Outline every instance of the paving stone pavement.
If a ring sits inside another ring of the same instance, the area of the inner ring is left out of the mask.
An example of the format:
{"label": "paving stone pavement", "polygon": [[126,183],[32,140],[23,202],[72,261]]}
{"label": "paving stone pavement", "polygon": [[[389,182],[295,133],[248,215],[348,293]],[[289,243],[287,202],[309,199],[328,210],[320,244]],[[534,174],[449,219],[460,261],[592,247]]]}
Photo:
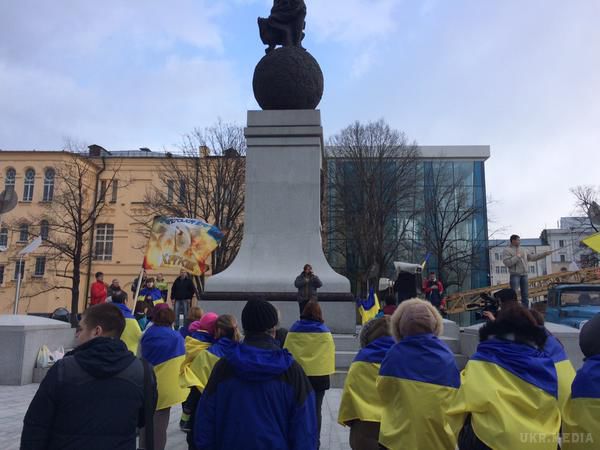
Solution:
{"label": "paving stone pavement", "polygon": [[[30,402],[38,388],[37,383],[23,386],[0,386],[0,449],[5,450],[18,450],[23,418]],[[330,389],[326,394],[323,402],[322,417],[321,450],[345,450],[349,449],[348,441],[349,437],[349,429],[337,424],[337,417],[342,389]],[[186,450],[185,434],[180,431],[178,425],[182,409],[179,406],[172,408],[168,431],[167,450]]]}

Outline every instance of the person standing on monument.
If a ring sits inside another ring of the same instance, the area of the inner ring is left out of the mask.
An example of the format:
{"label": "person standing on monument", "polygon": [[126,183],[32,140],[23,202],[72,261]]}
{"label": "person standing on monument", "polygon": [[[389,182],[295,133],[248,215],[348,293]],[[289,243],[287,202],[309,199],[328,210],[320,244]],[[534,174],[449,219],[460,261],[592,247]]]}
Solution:
{"label": "person standing on monument", "polygon": [[177,326],[181,326],[184,321],[179,319],[187,317],[191,306],[191,301],[195,293],[195,288],[192,280],[184,269],[182,269],[178,278],[174,282],[171,289],[171,300],[176,317],[176,322]]}
{"label": "person standing on monument", "polygon": [[92,306],[106,302],[107,294],[107,286],[103,280],[104,274],[101,272],[96,272],[95,277],[96,281],[91,285],[90,292],[90,306]]}
{"label": "person standing on monument", "polygon": [[322,287],[322,283],[318,276],[316,276],[313,272],[312,266],[309,264],[305,264],[303,270],[296,278],[294,284],[298,291],[297,296],[297,300],[299,304],[299,311],[301,316],[307,303],[312,299],[316,302],[317,296],[317,289]]}
{"label": "person standing on monument", "polygon": [[543,252],[538,254],[531,254],[521,248],[520,243],[520,238],[517,234],[510,236],[510,245],[504,249],[502,257],[504,265],[508,268],[510,276],[510,286],[515,292],[520,290],[522,304],[525,308],[529,308],[528,287],[528,274],[529,262],[534,262],[550,255],[552,251]]}

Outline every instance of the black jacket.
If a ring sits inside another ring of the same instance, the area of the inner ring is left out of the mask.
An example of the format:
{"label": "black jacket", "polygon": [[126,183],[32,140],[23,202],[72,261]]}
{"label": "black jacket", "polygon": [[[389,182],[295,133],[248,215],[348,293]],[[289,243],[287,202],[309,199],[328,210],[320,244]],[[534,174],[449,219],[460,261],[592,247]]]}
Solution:
{"label": "black jacket", "polygon": [[[97,337],[78,347],[53,366],[42,382],[25,415],[21,443],[21,450],[73,450],[77,449],[96,450],[136,450],[136,427],[144,426],[144,372],[142,362],[134,356],[120,340],[102,337]],[[156,401],[156,386],[154,381],[154,406]]]}
{"label": "black jacket", "polygon": [[178,277],[174,282],[171,289],[171,300],[191,300],[195,293],[194,285],[192,279],[188,277],[184,279]]}

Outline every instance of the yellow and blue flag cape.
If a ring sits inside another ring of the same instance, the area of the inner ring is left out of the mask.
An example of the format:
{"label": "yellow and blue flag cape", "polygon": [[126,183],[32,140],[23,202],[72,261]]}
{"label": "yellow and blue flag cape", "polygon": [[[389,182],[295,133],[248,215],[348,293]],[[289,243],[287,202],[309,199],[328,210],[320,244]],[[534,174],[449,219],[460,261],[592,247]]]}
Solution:
{"label": "yellow and blue flag cape", "polygon": [[556,371],[553,361],[547,354],[527,345],[499,339],[490,339],[480,343],[477,350],[462,373],[461,387],[455,403],[448,412],[453,427],[458,435],[468,413],[470,413],[473,430],[478,438],[486,445],[496,450],[556,450],[560,421],[560,415],[557,398],[558,386]]}
{"label": "yellow and blue flag cape", "polygon": [[152,300],[154,306],[155,306],[161,303],[165,303],[165,302],[159,289],[155,288],[145,288],[140,289],[138,296],[138,301],[144,301],[148,295]]}
{"label": "yellow and blue flag cape", "polygon": [[121,310],[125,318],[126,326],[120,338],[126,345],[129,350],[135,355],[137,355],[139,345],[142,335],[142,331],[137,320],[136,320],[131,311],[126,305],[119,303],[112,303],[115,305]]}
{"label": "yellow and blue flag cape", "polygon": [[195,382],[194,386],[201,392],[203,392],[214,367],[219,360],[224,357],[236,347],[238,343],[227,338],[221,338],[208,348],[208,349],[197,354],[190,367],[190,370],[193,374]]}
{"label": "yellow and blue flag cape", "polygon": [[204,331],[197,331],[185,338],[185,358],[181,365],[180,370],[179,383],[182,388],[187,388],[199,385],[199,381],[191,368],[191,364],[198,355],[215,343],[214,338],[208,333]]}
{"label": "yellow and blue flag cape", "polygon": [[456,438],[446,418],[446,412],[456,395],[460,382],[459,372],[455,362],[454,356],[445,343],[432,334],[421,334],[404,338],[390,349],[382,363],[377,381],[377,388],[383,404],[379,442],[390,450],[408,449],[415,450],[455,450]]}
{"label": "yellow and blue flag cape", "polygon": [[563,419],[563,435],[562,450],[597,450],[600,446],[600,354],[586,359],[582,367],[577,373],[573,383],[571,395],[566,404]]}
{"label": "yellow and blue flag cape", "polygon": [[285,340],[284,348],[288,349],[295,359],[303,368],[307,376],[321,376],[333,374],[335,371],[335,344],[331,333],[327,326],[316,321],[302,319],[294,323],[290,329]]}
{"label": "yellow and blue flag cape", "polygon": [[366,300],[358,300],[358,307],[362,322],[363,325],[377,316],[380,310],[380,305],[379,300],[376,293],[374,292],[374,288],[370,288],[368,296]]}
{"label": "yellow and blue flag cape", "polygon": [[383,336],[371,342],[357,354],[350,367],[345,381],[338,416],[338,423],[345,425],[354,420],[359,420],[369,422],[381,422],[382,402],[376,387],[376,383],[381,364],[387,352],[395,343],[391,336]]}
{"label": "yellow and blue flag cape", "polygon": [[571,392],[571,386],[576,374],[572,364],[568,358],[563,347],[558,339],[546,330],[547,338],[543,351],[553,360],[557,372],[558,388],[558,397],[559,407],[562,415],[566,403]]}
{"label": "yellow and blue flag cape", "polygon": [[141,340],[142,357],[153,365],[157,383],[158,395],[157,411],[184,402],[189,394],[189,389],[180,387],[178,380],[181,365],[185,356],[185,351],[184,342],[180,333],[169,327],[154,325],[146,330]]}

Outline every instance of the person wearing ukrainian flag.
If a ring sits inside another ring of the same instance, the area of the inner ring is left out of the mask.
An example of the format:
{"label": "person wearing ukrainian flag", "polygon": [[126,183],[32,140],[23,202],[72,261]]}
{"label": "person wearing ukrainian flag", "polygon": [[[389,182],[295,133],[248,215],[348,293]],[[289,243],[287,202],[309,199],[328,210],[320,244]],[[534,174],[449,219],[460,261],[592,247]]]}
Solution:
{"label": "person wearing ukrainian flag", "polygon": [[145,287],[141,289],[138,295],[138,300],[145,301],[151,301],[154,306],[165,302],[162,297],[160,290],[154,286],[154,278],[150,277],[146,281]]}
{"label": "person wearing ukrainian flag", "polygon": [[460,450],[479,450],[483,449],[506,450],[556,450],[561,422],[558,400],[558,383],[556,370],[553,360],[543,350],[547,337],[545,330],[539,326],[530,311],[517,303],[503,306],[496,319],[485,324],[480,330],[480,343],[475,354],[470,359],[461,375],[461,386],[455,402],[448,412],[448,418],[457,436]]}
{"label": "person wearing ukrainian flag", "polygon": [[387,353],[382,363],[376,384],[378,392],[382,400],[382,410],[379,443],[385,448],[392,450],[408,449],[415,450],[455,450],[456,440],[446,417],[446,412],[456,395],[460,382],[459,372],[453,354],[446,344],[439,337],[443,331],[443,321],[441,315],[430,302],[418,299],[410,299],[402,302],[391,317],[391,330],[396,343]]}
{"label": "person wearing ukrainian flag", "polygon": [[335,346],[332,334],[329,329],[324,323],[321,307],[317,301],[309,301],[306,305],[299,320],[292,325],[285,339],[284,348],[288,350],[304,370],[315,392],[318,436],[320,436],[322,417],[321,412],[323,399],[326,391],[330,388],[330,375],[335,372]]}
{"label": "person wearing ukrainian flag", "polygon": [[[191,388],[200,384],[190,366],[198,354],[203,352],[209,348],[214,342],[215,324],[218,318],[217,314],[213,312],[207,312],[199,320],[191,323],[189,327],[190,334],[185,339],[185,358],[180,367],[179,384],[182,388]],[[180,429],[186,433],[191,431],[191,423],[190,419],[198,400],[197,392],[191,389],[187,399],[182,405],[182,415],[180,421]]]}
{"label": "person wearing ukrainian flag", "polygon": [[570,396],[566,403],[563,416],[562,433],[562,450],[595,450],[600,448],[600,313],[591,318],[581,329],[579,338],[580,346],[585,358],[583,366],[579,369],[572,384]]}
{"label": "person wearing ukrainian flag", "polygon": [[382,407],[382,401],[377,391],[376,382],[381,364],[387,352],[395,343],[389,331],[390,317],[385,316],[367,322],[362,328],[359,338],[361,349],[354,359],[349,369],[344,385],[338,416],[338,421],[341,425],[350,427],[349,445],[354,450],[379,450],[378,439],[379,435]]}
{"label": "person wearing ukrainian flag", "polygon": [[[191,387],[190,395],[186,401],[186,407],[192,411],[189,420],[190,425],[194,423],[197,404],[210,376],[212,370],[217,362],[234,350],[236,345],[240,342],[241,338],[236,318],[231,315],[225,314],[219,316],[215,323],[215,329],[214,333],[215,341],[208,349],[197,354],[190,367],[196,378],[197,384]],[[193,432],[193,428],[190,426],[187,435],[188,450],[196,450]]]}
{"label": "person wearing ukrainian flag", "polygon": [[137,355],[139,345],[142,335],[142,330],[138,322],[135,318],[130,309],[126,306],[127,300],[127,294],[122,290],[113,294],[112,299],[112,303],[120,309],[125,319],[126,326],[120,338],[134,355]]}
{"label": "person wearing ukrainian flag", "polygon": [[[141,341],[141,354],[154,368],[158,391],[158,400],[154,417],[154,449],[159,450],[164,450],[166,444],[168,427],[171,407],[184,401],[189,393],[189,389],[180,387],[178,381],[180,367],[185,357],[185,345],[181,334],[173,329],[173,324],[175,320],[175,313],[165,304],[155,306],[152,317],[153,325],[144,332]],[[140,447],[144,448],[143,438]]]}

